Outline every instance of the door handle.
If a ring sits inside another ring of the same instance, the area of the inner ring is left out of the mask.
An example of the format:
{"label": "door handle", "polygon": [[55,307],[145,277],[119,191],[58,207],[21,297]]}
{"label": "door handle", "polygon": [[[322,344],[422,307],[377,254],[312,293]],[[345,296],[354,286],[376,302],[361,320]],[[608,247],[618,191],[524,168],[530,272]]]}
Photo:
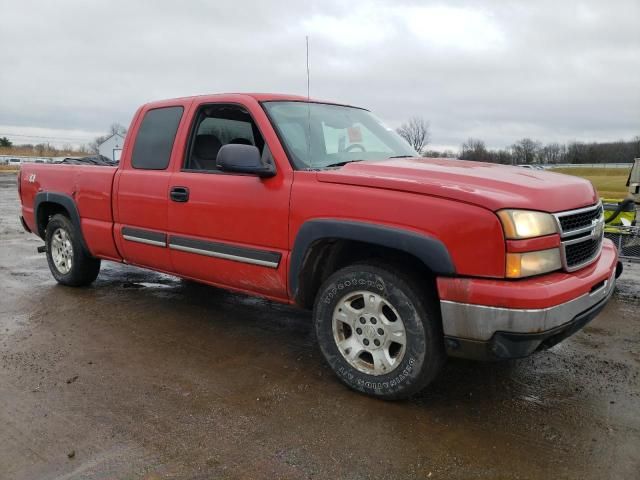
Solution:
{"label": "door handle", "polygon": [[175,202],[179,202],[183,203],[188,201],[189,197],[189,192],[188,188],[184,187],[172,187],[170,191],[170,196],[171,200]]}

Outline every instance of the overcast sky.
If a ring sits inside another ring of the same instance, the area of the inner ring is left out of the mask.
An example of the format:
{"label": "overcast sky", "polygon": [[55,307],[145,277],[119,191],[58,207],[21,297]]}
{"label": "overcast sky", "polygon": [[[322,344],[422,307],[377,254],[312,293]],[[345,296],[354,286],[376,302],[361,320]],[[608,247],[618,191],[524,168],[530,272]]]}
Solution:
{"label": "overcast sky", "polygon": [[306,94],[305,35],[310,36],[312,97],[349,103],[369,108],[393,128],[412,116],[422,116],[431,122],[432,146],[456,148],[470,136],[482,139],[491,147],[504,147],[527,135],[545,142],[618,140],[640,135],[640,0],[534,1],[368,1],[350,0],[309,2],[292,0],[142,1],[52,1],[0,0],[0,136],[6,134],[18,143],[47,140],[58,143],[86,143],[116,121],[128,125],[137,106],[150,100],[205,93],[249,91]]}

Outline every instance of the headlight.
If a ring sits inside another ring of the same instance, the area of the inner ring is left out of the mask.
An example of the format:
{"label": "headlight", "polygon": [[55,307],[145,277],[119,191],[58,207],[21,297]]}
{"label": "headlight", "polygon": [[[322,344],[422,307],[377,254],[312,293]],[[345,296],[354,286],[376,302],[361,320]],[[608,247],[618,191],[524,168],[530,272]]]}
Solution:
{"label": "headlight", "polygon": [[557,247],[552,249],[522,253],[507,253],[506,260],[506,276],[509,278],[520,278],[550,272],[561,268],[561,263],[560,252]]}
{"label": "headlight", "polygon": [[557,227],[554,217],[550,214],[541,212],[524,210],[502,210],[497,213],[502,223],[506,239],[524,239],[553,234],[557,232]]}

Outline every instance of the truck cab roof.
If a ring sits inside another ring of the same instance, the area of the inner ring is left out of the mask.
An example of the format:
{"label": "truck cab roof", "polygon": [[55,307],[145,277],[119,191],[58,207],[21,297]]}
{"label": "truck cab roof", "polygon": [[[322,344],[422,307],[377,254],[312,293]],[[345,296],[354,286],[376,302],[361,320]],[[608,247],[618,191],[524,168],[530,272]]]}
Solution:
{"label": "truck cab roof", "polygon": [[309,102],[314,103],[323,103],[327,104],[348,106],[355,107],[352,105],[331,101],[327,101],[299,95],[276,93],[258,93],[236,92],[230,92],[228,93],[220,93],[206,94],[183,97],[179,97],[150,102],[145,106],[156,107],[165,106],[170,103],[181,102],[192,100],[209,100],[212,102],[226,101],[241,97],[247,98],[251,98],[258,102],[279,101]]}

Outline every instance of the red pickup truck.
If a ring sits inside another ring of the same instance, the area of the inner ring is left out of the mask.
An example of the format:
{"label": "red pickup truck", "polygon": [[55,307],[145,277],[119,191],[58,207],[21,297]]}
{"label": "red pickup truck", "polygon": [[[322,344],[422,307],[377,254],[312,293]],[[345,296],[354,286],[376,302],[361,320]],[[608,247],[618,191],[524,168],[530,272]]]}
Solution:
{"label": "red pickup truck", "polygon": [[408,144],[365,109],[285,95],[261,94],[225,94],[174,99],[146,104],[135,113],[118,167],[73,165],[23,165],[19,180],[23,227],[45,239],[48,264],[55,279],[66,286],[88,285],[98,276],[101,260],[127,263],[313,310],[317,341],[327,361],[342,381],[356,390],[387,399],[407,397],[428,385],[441,369],[447,355],[485,360],[522,357],[553,345],[580,329],[600,312],[612,294],[620,266],[614,245],[603,237],[603,208],[590,182],[561,174],[458,160],[421,158]]}

